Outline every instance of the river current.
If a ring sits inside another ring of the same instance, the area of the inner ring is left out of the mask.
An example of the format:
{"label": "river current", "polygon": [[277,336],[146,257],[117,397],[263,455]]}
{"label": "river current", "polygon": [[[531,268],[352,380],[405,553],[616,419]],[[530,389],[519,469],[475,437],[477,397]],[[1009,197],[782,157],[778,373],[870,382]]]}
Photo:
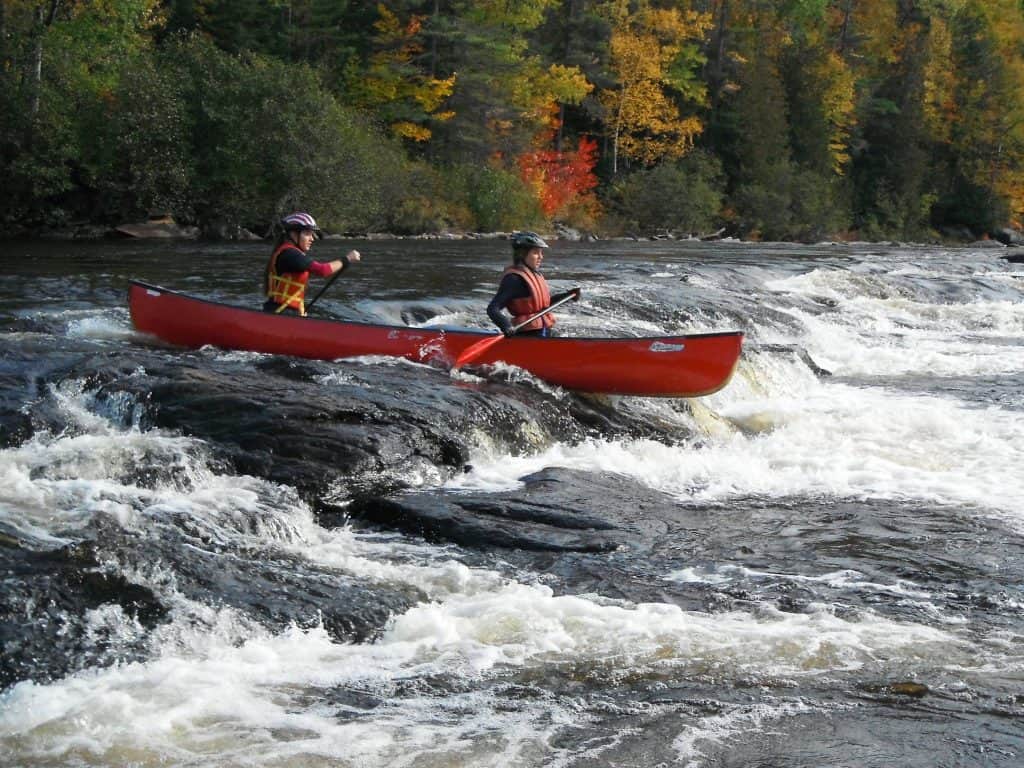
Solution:
{"label": "river current", "polygon": [[[258,307],[266,245],[148,242],[0,244],[6,275],[0,299],[0,764],[15,766],[574,766],[888,767],[1021,766],[1024,752],[1024,265],[1007,262],[1004,250],[893,245],[641,242],[553,243],[544,268],[554,291],[581,285],[583,298],[557,315],[563,335],[620,336],[743,330],[746,347],[734,379],[715,395],[692,400],[598,397],[563,391],[514,368],[459,372],[383,358],[322,362],[212,349],[177,350],[133,330],[126,306],[127,281],[137,279],[211,299]],[[487,327],[484,309],[509,254],[505,241],[326,241],[314,245],[320,259],[357,247],[364,255],[313,307],[320,316],[400,324]]]}

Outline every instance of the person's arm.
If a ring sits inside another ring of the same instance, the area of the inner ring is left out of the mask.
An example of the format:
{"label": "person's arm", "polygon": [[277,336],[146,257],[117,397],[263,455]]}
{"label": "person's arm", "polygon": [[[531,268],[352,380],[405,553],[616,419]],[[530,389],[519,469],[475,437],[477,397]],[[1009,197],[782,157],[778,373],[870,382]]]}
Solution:
{"label": "person's arm", "polygon": [[551,303],[554,304],[570,296],[574,296],[573,301],[579,301],[581,290],[578,286],[562,293],[555,294],[551,296]]}
{"label": "person's arm", "polygon": [[508,335],[512,333],[512,324],[508,316],[502,311],[510,301],[519,298],[524,298],[530,295],[529,287],[521,276],[514,274],[507,274],[500,283],[498,291],[487,306],[487,313],[489,317],[499,328],[503,334]]}
{"label": "person's arm", "polygon": [[348,254],[344,255],[339,259],[328,262],[311,261],[310,270],[319,276],[324,277],[335,273],[346,268],[352,263],[360,261],[361,257],[360,253],[356,250],[352,250]]}

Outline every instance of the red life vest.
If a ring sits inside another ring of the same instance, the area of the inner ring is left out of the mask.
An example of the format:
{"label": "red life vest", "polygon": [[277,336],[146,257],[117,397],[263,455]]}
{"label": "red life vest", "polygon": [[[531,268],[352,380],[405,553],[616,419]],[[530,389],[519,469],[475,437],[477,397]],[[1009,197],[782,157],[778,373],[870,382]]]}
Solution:
{"label": "red life vest", "polygon": [[[539,312],[549,307],[551,303],[549,286],[543,276],[523,266],[516,265],[507,268],[503,273],[503,277],[511,273],[516,274],[524,279],[530,291],[530,296],[509,301],[507,307],[509,311],[513,316],[512,325],[518,325]],[[554,315],[550,313],[534,320],[519,330],[530,331],[552,327],[555,323]]]}
{"label": "red life vest", "polygon": [[309,271],[298,273],[288,273],[278,274],[276,268],[277,257],[285,250],[289,248],[295,248],[295,244],[285,241],[272,254],[267,266],[266,279],[266,296],[280,306],[274,312],[279,313],[289,306],[297,310],[302,317],[306,315],[304,300],[305,293],[309,278]]}

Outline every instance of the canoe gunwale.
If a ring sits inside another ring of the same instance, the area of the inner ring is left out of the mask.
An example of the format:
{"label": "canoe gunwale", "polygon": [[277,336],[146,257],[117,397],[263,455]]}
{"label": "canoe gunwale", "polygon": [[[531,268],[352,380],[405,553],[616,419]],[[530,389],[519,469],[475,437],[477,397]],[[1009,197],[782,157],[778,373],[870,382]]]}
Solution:
{"label": "canoe gunwale", "polygon": [[[343,320],[335,318],[300,316],[281,314],[276,319],[286,319],[291,321],[327,323],[338,325],[351,325],[388,330],[431,332],[451,334],[463,334],[483,337],[496,335],[495,332],[484,329],[397,325],[355,320]],[[723,331],[686,334],[628,337],[614,337],[590,336],[582,337],[556,336],[535,340],[545,342],[562,340],[573,341],[615,342],[676,339],[696,339],[710,337],[743,336],[743,331]],[[199,302],[222,308],[252,313],[265,317],[268,313],[261,309],[212,300],[138,280],[131,279],[130,284],[161,293],[174,295],[193,302]]]}
{"label": "canoe gunwale", "polygon": [[[139,280],[130,280],[128,295],[130,314],[134,328],[176,346],[195,349],[205,346],[323,360],[338,360],[372,356],[403,358],[415,362],[451,368],[464,350],[481,339],[496,336],[485,330],[424,327],[270,314],[260,308],[243,307],[193,296]],[[711,395],[729,382],[739,362],[743,340],[742,331],[636,337],[514,337],[494,343],[474,362],[474,369],[500,363],[518,367],[547,382],[568,390],[613,395],[678,398]]]}

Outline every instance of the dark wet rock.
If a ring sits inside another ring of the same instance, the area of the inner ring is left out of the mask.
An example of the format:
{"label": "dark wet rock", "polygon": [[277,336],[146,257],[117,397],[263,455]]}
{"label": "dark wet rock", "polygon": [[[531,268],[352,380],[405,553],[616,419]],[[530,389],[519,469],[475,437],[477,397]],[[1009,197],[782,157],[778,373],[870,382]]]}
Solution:
{"label": "dark wet rock", "polygon": [[785,353],[794,354],[817,376],[822,377],[832,376],[831,371],[823,368],[816,363],[804,347],[798,345],[778,344],[748,344],[745,351],[752,352]]}
{"label": "dark wet rock", "polygon": [[[468,457],[467,447],[457,432],[429,419],[429,412],[416,408],[400,389],[365,389],[357,386],[333,388],[319,385],[313,377],[329,373],[331,365],[268,357],[261,366],[266,375],[239,379],[213,367],[182,365],[166,372],[150,371],[150,379],[136,395],[145,398],[151,424],[212,442],[218,456],[230,462],[237,471],[287,483],[311,495],[321,492],[334,478],[377,474],[418,460],[444,467],[463,467]],[[113,393],[132,387],[132,381],[118,380],[105,387]]]}
{"label": "dark wet rock", "polygon": [[495,546],[524,549],[570,551],[607,551],[620,545],[622,539],[601,529],[577,530],[571,523],[572,510],[564,510],[561,518],[551,516],[548,509],[529,503],[501,502],[479,505],[472,500],[449,499],[439,495],[412,494],[408,497],[372,499],[361,505],[360,516],[375,523],[421,535],[430,540],[447,540],[465,546]]}
{"label": "dark wet rock", "polygon": [[321,624],[334,639],[340,642],[366,642],[377,637],[393,613],[401,613],[425,597],[413,587],[391,585],[368,581],[364,578],[323,568],[272,546],[244,552],[244,556],[224,556],[220,542],[205,539],[184,520],[169,518],[153,522],[152,530],[146,535],[136,534],[102,522],[96,526],[97,544],[129,568],[143,572],[159,569],[161,562],[175,571],[175,592],[189,599],[208,605],[231,606],[278,632],[293,624],[305,627]]}
{"label": "dark wet rock", "polygon": [[624,477],[597,478],[586,473],[560,469],[549,469],[521,478],[525,486],[510,492],[480,494],[438,491],[415,492],[364,500],[352,509],[353,517],[386,527],[410,532],[434,540],[444,540],[472,547],[502,547],[518,549],[587,552],[604,552],[629,544],[638,544],[660,526],[659,520],[677,507],[672,499]]}
{"label": "dark wet rock", "polygon": [[[187,352],[144,362],[146,378],[131,376],[139,361],[121,360],[119,373],[108,360],[78,361],[79,375],[99,379],[97,400],[118,400],[128,391],[146,407],[143,425],[171,429],[209,442],[218,458],[239,471],[294,486],[312,500],[340,478],[346,479],[352,496],[384,496],[407,487],[403,477],[410,469],[430,465],[451,473],[461,471],[469,459],[469,437],[474,429],[483,430],[492,442],[522,448],[525,430],[541,438],[572,442],[590,435],[644,437],[669,442],[687,438],[676,425],[652,423],[644,414],[618,408],[608,399],[572,395],[561,397],[536,390],[528,382],[507,384],[498,381],[479,384],[454,383],[446,371],[385,365],[378,368],[349,367],[344,374],[351,380],[322,384],[317,378],[338,375],[338,364],[267,355],[256,362],[257,374],[237,375],[237,363],[212,364]],[[364,385],[363,376],[377,385]]]}
{"label": "dark wet rock", "polygon": [[[322,568],[274,548],[224,555],[219,542],[203,540],[185,521],[170,517],[152,521],[150,528],[132,532],[103,517],[93,521],[78,544],[50,550],[14,530],[0,529],[0,651],[0,689],[22,680],[48,681],[85,668],[146,659],[153,652],[148,641],[149,631],[170,618],[170,607],[151,588],[131,582],[123,573],[147,574],[173,571],[175,595],[200,604],[234,608],[277,632],[293,625],[308,627],[320,624],[338,642],[367,642],[378,636],[392,614],[403,612],[425,597],[412,587],[387,585]],[[109,627],[89,612],[117,610]],[[130,627],[122,632],[118,624]]]}
{"label": "dark wet rock", "polygon": [[1011,254],[1009,255],[1000,257],[1010,263],[1024,263],[1024,254]]}
{"label": "dark wet rock", "polygon": [[412,305],[403,309],[401,313],[402,322],[408,325],[424,323],[433,319],[436,315],[436,311],[430,307],[422,306]]}
{"label": "dark wet rock", "polygon": [[1010,246],[1024,246],[1024,233],[1020,230],[1010,227],[1004,227],[993,233],[993,237],[1005,245]]}
{"label": "dark wet rock", "polygon": [[68,429],[66,413],[49,393],[51,383],[56,386],[67,377],[69,370],[81,356],[68,354],[64,348],[68,343],[63,340],[55,341],[35,329],[29,328],[24,332],[32,335],[28,338],[0,337],[0,447],[11,447],[23,443],[36,433],[41,431],[60,432]]}
{"label": "dark wet rock", "polygon": [[89,624],[86,614],[103,606],[119,609],[127,619],[149,629],[161,622],[167,611],[149,589],[129,582],[121,575],[107,572],[92,545],[84,543],[51,550],[38,548],[39,544],[12,530],[0,531],[0,592],[4,596],[0,602],[0,689],[24,679],[43,681],[57,678],[80,669],[143,658],[146,650],[142,638],[121,639],[104,636],[102,630]]}
{"label": "dark wet rock", "polygon": [[[349,496],[387,496],[408,487],[405,476],[431,466],[448,473],[460,472],[466,464],[475,431],[496,445],[521,451],[525,440],[575,442],[589,436],[647,438],[672,443],[689,438],[676,424],[653,422],[646,414],[617,405],[614,399],[548,392],[529,381],[454,381],[446,371],[395,365],[366,366],[274,356],[241,359],[161,347],[115,358],[101,348],[94,354],[53,354],[27,379],[24,361],[13,360],[7,396],[0,397],[0,437],[6,445],[19,444],[41,428],[57,433],[76,426],[66,424],[66,414],[49,390],[70,378],[89,391],[89,407],[127,428],[163,428],[203,440],[217,466],[287,484],[312,502],[342,481]],[[6,374],[0,363],[0,381]]]}

